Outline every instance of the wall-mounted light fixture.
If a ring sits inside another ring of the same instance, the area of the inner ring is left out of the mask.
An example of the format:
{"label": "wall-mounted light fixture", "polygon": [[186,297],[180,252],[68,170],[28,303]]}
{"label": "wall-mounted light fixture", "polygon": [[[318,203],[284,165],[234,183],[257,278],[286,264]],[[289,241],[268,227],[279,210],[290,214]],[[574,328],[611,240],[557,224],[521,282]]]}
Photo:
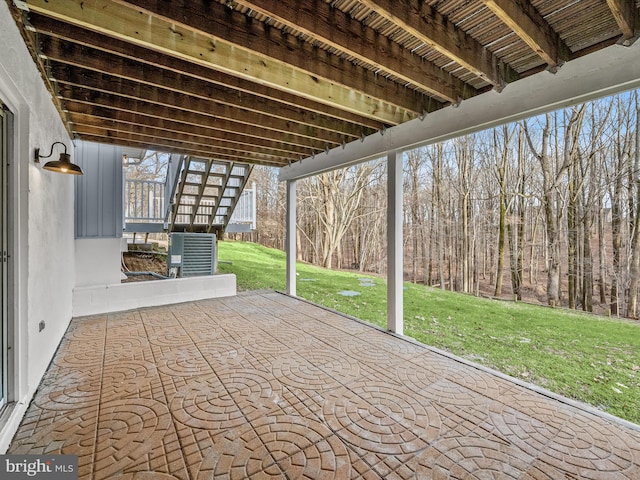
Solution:
{"label": "wall-mounted light fixture", "polygon": [[59,173],[79,175],[83,175],[82,169],[77,165],[71,163],[70,156],[67,152],[66,144],[59,141],[57,141],[52,144],[50,153],[45,156],[41,156],[39,147],[35,149],[35,156],[34,161],[39,164],[41,158],[50,158],[53,154],[54,145],[59,144],[64,146],[64,152],[60,154],[59,160],[47,162],[43,167],[44,169]]}

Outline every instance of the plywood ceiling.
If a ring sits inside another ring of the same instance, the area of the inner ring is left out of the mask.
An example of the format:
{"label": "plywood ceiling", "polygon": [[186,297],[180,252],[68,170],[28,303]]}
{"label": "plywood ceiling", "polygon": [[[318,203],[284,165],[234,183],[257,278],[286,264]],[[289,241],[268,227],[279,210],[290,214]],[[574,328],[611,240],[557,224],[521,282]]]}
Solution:
{"label": "plywood ceiling", "polygon": [[45,79],[71,135],[84,140],[280,167],[484,93],[545,69],[560,69],[564,63],[617,42],[631,44],[640,30],[640,3],[635,0],[331,0],[64,0],[6,0]]}

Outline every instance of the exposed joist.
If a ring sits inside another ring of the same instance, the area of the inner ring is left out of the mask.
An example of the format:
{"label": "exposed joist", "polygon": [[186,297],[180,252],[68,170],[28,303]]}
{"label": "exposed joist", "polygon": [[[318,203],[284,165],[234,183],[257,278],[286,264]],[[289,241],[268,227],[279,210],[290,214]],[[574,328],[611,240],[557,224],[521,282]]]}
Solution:
{"label": "exposed joist", "polygon": [[[66,43],[54,38],[43,38],[42,43],[42,54],[58,63],[63,63],[68,66],[68,71],[75,71],[74,76],[92,75],[90,72],[104,73],[112,77],[116,76],[122,79],[164,89],[209,101],[215,99],[216,103],[237,109],[240,116],[244,110],[249,114],[256,114],[284,122],[288,125],[292,122],[333,132],[345,137],[359,138],[364,130],[358,125],[319,115],[296,108],[291,105],[273,102],[250,94],[240,94],[235,90],[171,71],[127,59],[88,47]],[[63,70],[62,77],[69,77],[67,70]],[[55,78],[57,73],[53,72]]]}
{"label": "exposed joist", "polygon": [[216,152],[241,155],[258,155],[265,158],[273,158],[273,163],[280,162],[285,164],[294,157],[300,157],[290,152],[279,150],[273,150],[253,145],[233,143],[213,138],[208,138],[172,131],[163,130],[148,126],[139,126],[133,131],[130,124],[112,121],[108,122],[97,122],[91,121],[91,117],[82,116],[77,114],[70,114],[70,119],[74,127],[74,133],[109,136],[109,132],[129,133],[133,132],[139,136],[148,138],[149,142],[155,140],[174,140],[197,149],[205,150],[209,149]]}
{"label": "exposed joist", "polygon": [[[355,82],[361,87],[337,81],[356,69],[348,62],[338,61],[319,49],[307,48],[304,42],[295,42],[294,48],[289,47],[280,34],[279,43],[260,21],[251,23],[243,14],[241,32],[247,45],[253,40],[253,50],[238,47],[238,42],[232,43],[227,39],[239,31],[226,23],[231,19],[227,16],[216,17],[209,14],[204,18],[191,12],[177,9],[172,2],[153,3],[157,10],[167,10],[167,19],[135,9],[126,7],[127,3],[117,3],[107,0],[70,0],[63,2],[50,2],[46,0],[30,0],[28,4],[31,10],[69,23],[173,56],[235,76],[260,83],[393,125],[409,120],[417,114],[368,95],[361,80]],[[271,56],[261,53],[261,45]],[[231,11],[221,5],[223,14]],[[377,81],[372,75],[371,82]]]}
{"label": "exposed joist", "polygon": [[636,29],[638,26],[638,8],[635,4],[635,0],[607,0],[607,3],[625,39],[629,40],[636,36]]}
{"label": "exposed joist", "polygon": [[485,5],[551,67],[556,67],[569,56],[569,50],[549,24],[528,0],[482,0]]}
{"label": "exposed joist", "polygon": [[[123,5],[134,6],[155,18],[161,18],[191,31],[202,32],[228,42],[235,47],[263,55],[263,58],[292,66],[306,73],[302,78],[303,83],[311,81],[311,87],[321,78],[326,79],[335,86],[343,86],[362,92],[378,102],[387,96],[375,97],[367,89],[359,90],[350,83],[345,83],[348,77],[351,62],[339,61],[339,71],[335,72],[326,68],[331,60],[335,61],[336,57],[322,49],[313,47],[310,43],[266,26],[262,22],[249,20],[247,16],[216,2],[183,0],[174,0],[170,2],[159,0],[112,0]],[[434,78],[428,79],[424,89],[449,102],[457,102],[462,93],[457,83],[449,80],[448,76],[434,70],[427,73]],[[356,44],[362,42],[366,30],[355,35]],[[384,77],[374,74],[375,79]],[[343,104],[341,108],[347,108],[348,104]],[[381,106],[386,108],[383,101]]]}
{"label": "exposed joist", "polygon": [[[302,2],[286,2],[275,0],[236,0],[236,3],[246,6],[328,45],[378,69],[448,101],[456,101],[460,98],[467,98],[476,94],[475,90],[431,63],[423,60],[382,35],[354,20],[343,12],[334,8],[324,0],[317,0]],[[488,71],[483,76],[488,77],[491,70],[491,54],[485,56],[489,61],[482,68]],[[458,50],[464,51],[476,43],[459,44]],[[498,84],[497,76],[491,74],[492,83]],[[441,41],[446,42],[443,34]],[[394,2],[394,6],[403,7]],[[471,55],[462,54],[466,57]]]}
{"label": "exposed joist", "polygon": [[[273,141],[273,137],[263,128],[250,125],[236,123],[218,119],[205,115],[197,114],[147,102],[137,101],[111,95],[97,93],[91,94],[77,90],[69,93],[64,99],[65,104],[70,111],[79,112],[89,115],[107,118],[119,118],[123,115],[133,115],[138,119],[147,117],[152,125],[169,119],[187,125],[204,127],[244,136]],[[292,145],[311,148],[317,151],[322,151],[329,147],[334,145],[314,139],[292,134],[278,136],[280,142]],[[75,96],[70,95],[75,92]]]}
{"label": "exposed joist", "polygon": [[246,149],[257,152],[263,151],[268,154],[288,158],[303,158],[310,155],[314,152],[313,148],[296,146],[253,137],[239,135],[209,128],[184,124],[167,119],[157,119],[125,112],[111,111],[109,116],[98,116],[95,110],[92,115],[80,113],[76,109],[69,113],[70,122],[75,126],[80,125],[110,129],[147,132],[162,137],[172,136],[186,143],[187,139],[195,144],[209,144],[218,145],[225,148],[236,148],[241,151]]}
{"label": "exposed joist", "polygon": [[[250,94],[274,102],[292,106],[303,110],[352,123],[377,131],[384,127],[384,123],[286,92],[240,78],[231,76],[218,71],[158,52],[78,27],[32,12],[29,17],[30,22],[40,32],[53,37],[122,57],[127,60],[157,67],[161,69],[192,77],[237,91],[236,95]],[[403,94],[402,98],[408,102],[404,107],[412,109],[419,105],[423,98],[413,95]],[[440,102],[432,101],[429,112],[441,107]]]}
{"label": "exposed joist", "polygon": [[418,40],[467,69],[493,86],[501,87],[504,82],[500,77],[496,59],[493,54],[470,36],[466,34],[425,2],[416,0],[360,0],[361,4],[410,33]]}
{"label": "exposed joist", "polygon": [[[126,135],[138,145],[171,140],[170,149],[205,157],[212,151],[235,156],[258,156],[256,162],[285,162],[305,158],[304,164],[320,162],[327,151],[340,152],[377,142],[397,142],[401,131],[391,127],[427,112],[441,112],[446,103],[468,97],[472,102],[503,81],[500,75],[510,76],[510,64],[519,70],[522,78],[564,61],[599,51],[604,45],[619,42],[621,32],[629,46],[638,30],[637,0],[606,0],[591,11],[575,0],[470,0],[451,2],[419,0],[288,1],[266,0],[28,0],[8,3],[39,68],[69,128],[87,137],[112,142],[114,136]],[[438,130],[439,126],[425,120],[416,125],[417,136],[434,134],[420,129]],[[572,46],[572,55],[560,37]],[[468,120],[457,119],[456,127]],[[518,102],[529,101],[526,94]]]}
{"label": "exposed joist", "polygon": [[226,153],[217,152],[210,149],[197,149],[190,146],[186,146],[180,142],[164,139],[149,141],[148,138],[131,133],[110,132],[109,136],[86,134],[82,136],[82,140],[109,144],[124,145],[135,148],[142,148],[152,150],[159,150],[169,153],[185,153],[206,158],[213,158],[225,161],[237,161],[269,166],[282,166],[288,164],[282,160],[275,161],[271,158],[254,155],[230,155]]}
{"label": "exposed joist", "polygon": [[244,151],[233,149],[223,148],[203,143],[183,142],[181,138],[177,137],[171,137],[155,136],[150,133],[138,131],[134,133],[123,129],[104,129],[80,125],[74,131],[78,133],[83,137],[87,136],[100,137],[107,139],[123,139],[127,145],[129,141],[154,143],[159,144],[175,146],[179,145],[181,146],[188,145],[191,149],[203,152],[208,152],[208,156],[214,157],[227,160],[232,159],[244,159],[244,161],[266,165],[286,165],[289,159],[278,156],[269,155],[261,153]]}
{"label": "exposed joist", "polygon": [[267,116],[253,112],[242,111],[213,101],[196,98],[176,92],[130,81],[117,77],[95,72],[66,67],[53,66],[51,69],[58,83],[58,89],[63,97],[78,98],[91,98],[96,94],[115,97],[127,100],[141,101],[208,116],[221,120],[242,124],[259,126],[273,135],[292,133],[310,138],[318,139],[335,144],[342,144],[345,139],[342,135],[313,127]]}

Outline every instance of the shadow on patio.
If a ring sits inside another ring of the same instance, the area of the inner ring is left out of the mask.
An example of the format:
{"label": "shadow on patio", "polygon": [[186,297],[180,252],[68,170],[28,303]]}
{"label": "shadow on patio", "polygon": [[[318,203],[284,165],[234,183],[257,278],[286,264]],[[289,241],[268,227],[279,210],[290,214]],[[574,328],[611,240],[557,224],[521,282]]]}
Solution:
{"label": "shadow on patio", "polygon": [[482,368],[467,364],[343,316],[281,294],[256,292],[233,297],[74,319],[8,452],[19,454],[79,454],[80,478],[89,479],[338,478],[511,478],[534,479],[561,478],[640,478],[640,429],[541,394]]}

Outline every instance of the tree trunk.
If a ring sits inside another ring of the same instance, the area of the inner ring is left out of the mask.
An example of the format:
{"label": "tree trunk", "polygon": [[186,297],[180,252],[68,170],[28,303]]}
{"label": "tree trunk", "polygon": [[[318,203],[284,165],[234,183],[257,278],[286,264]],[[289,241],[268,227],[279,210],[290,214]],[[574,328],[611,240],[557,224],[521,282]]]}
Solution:
{"label": "tree trunk", "polygon": [[579,204],[581,196],[582,183],[580,163],[579,137],[582,127],[582,122],[585,110],[585,104],[573,108],[565,128],[564,143],[564,160],[563,164],[567,166],[568,178],[567,232],[568,285],[568,298],[569,308],[576,309],[578,297],[579,235]]}
{"label": "tree trunk", "polygon": [[606,292],[607,288],[606,283],[605,250],[606,246],[605,231],[605,214],[602,199],[599,200],[597,223],[598,228],[598,247],[599,277],[598,284],[599,288],[600,304],[604,305],[607,301]]}
{"label": "tree trunk", "polygon": [[505,196],[501,191],[500,196],[498,238],[497,262],[496,283],[494,295],[499,298],[502,294],[502,288],[505,254],[506,205],[506,200]]}
{"label": "tree trunk", "polygon": [[635,195],[630,195],[635,206],[635,217],[634,227],[632,232],[631,249],[630,273],[629,294],[627,316],[633,318],[638,318],[638,285],[640,278],[640,225],[638,209],[638,205],[640,201],[640,167],[640,102],[638,98],[638,90],[634,94],[635,99],[636,121],[635,152],[632,173],[632,184],[635,188]]}
{"label": "tree trunk", "polygon": [[590,312],[593,312],[593,263],[591,247],[591,229],[590,227],[593,223],[592,212],[591,208],[587,208],[585,214],[585,219],[583,233],[583,268],[582,291],[582,298],[583,310]]}

